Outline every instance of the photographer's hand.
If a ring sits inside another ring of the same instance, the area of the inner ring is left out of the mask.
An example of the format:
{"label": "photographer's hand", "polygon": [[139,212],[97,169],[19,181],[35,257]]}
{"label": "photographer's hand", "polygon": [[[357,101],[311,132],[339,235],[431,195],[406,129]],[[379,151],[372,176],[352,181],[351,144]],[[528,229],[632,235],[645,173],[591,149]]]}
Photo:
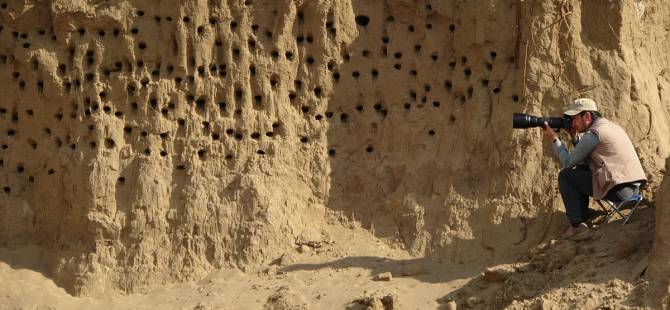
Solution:
{"label": "photographer's hand", "polygon": [[577,130],[575,128],[571,128],[569,131],[570,134],[573,141],[576,140],[577,136]]}
{"label": "photographer's hand", "polygon": [[552,142],[556,141],[558,138],[558,137],[555,131],[550,127],[549,126],[547,122],[544,122],[544,129],[543,129],[545,137],[549,138]]}

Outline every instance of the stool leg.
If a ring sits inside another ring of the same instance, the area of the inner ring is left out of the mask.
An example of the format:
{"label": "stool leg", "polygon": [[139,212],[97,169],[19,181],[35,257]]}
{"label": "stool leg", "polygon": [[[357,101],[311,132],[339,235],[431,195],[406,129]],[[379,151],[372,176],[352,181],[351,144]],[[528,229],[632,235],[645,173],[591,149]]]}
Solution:
{"label": "stool leg", "polygon": [[631,210],[627,217],[625,219],[623,225],[625,225],[630,219],[635,212],[637,210],[641,203],[641,200],[638,200],[635,205]]}

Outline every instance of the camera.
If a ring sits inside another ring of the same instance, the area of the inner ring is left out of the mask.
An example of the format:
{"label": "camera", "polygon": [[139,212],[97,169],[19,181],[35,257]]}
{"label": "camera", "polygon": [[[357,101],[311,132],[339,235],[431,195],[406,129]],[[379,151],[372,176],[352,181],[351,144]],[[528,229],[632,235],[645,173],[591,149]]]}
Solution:
{"label": "camera", "polygon": [[513,113],[513,128],[518,129],[523,129],[535,127],[544,127],[544,122],[547,122],[549,126],[557,131],[561,129],[570,130],[572,121],[570,116],[566,115],[559,117],[541,117],[520,113]]}

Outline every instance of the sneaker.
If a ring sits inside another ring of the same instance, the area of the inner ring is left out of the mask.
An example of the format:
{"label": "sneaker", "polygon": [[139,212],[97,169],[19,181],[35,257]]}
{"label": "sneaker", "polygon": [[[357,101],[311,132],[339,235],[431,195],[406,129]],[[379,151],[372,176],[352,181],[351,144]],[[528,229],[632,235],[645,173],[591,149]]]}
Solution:
{"label": "sneaker", "polygon": [[562,234],[561,238],[563,239],[567,239],[581,234],[588,231],[589,229],[588,225],[585,223],[580,223],[577,227],[573,227],[571,226]]}

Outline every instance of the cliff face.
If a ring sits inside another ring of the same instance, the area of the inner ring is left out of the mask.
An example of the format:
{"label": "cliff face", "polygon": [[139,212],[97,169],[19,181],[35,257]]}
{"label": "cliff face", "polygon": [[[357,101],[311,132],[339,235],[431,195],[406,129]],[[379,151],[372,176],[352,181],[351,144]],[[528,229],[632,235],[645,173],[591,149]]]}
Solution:
{"label": "cliff face", "polygon": [[571,98],[586,96],[597,100],[606,117],[622,125],[634,142],[650,178],[648,198],[658,186],[668,152],[668,99],[667,10],[660,1],[451,1],[247,1],[137,2],[8,1],[0,3],[0,114],[2,179],[0,245],[9,249],[35,243],[48,251],[49,270],[56,282],[74,292],[91,293],[111,288],[131,291],[145,284],[198,278],[215,268],[231,265],[252,270],[290,249],[302,231],[327,223],[357,221],[370,230],[416,254],[457,262],[497,262],[510,260],[564,226],[554,178],[558,171],[549,147],[541,142],[539,130],[512,130],[510,120],[512,112],[559,116]]}

